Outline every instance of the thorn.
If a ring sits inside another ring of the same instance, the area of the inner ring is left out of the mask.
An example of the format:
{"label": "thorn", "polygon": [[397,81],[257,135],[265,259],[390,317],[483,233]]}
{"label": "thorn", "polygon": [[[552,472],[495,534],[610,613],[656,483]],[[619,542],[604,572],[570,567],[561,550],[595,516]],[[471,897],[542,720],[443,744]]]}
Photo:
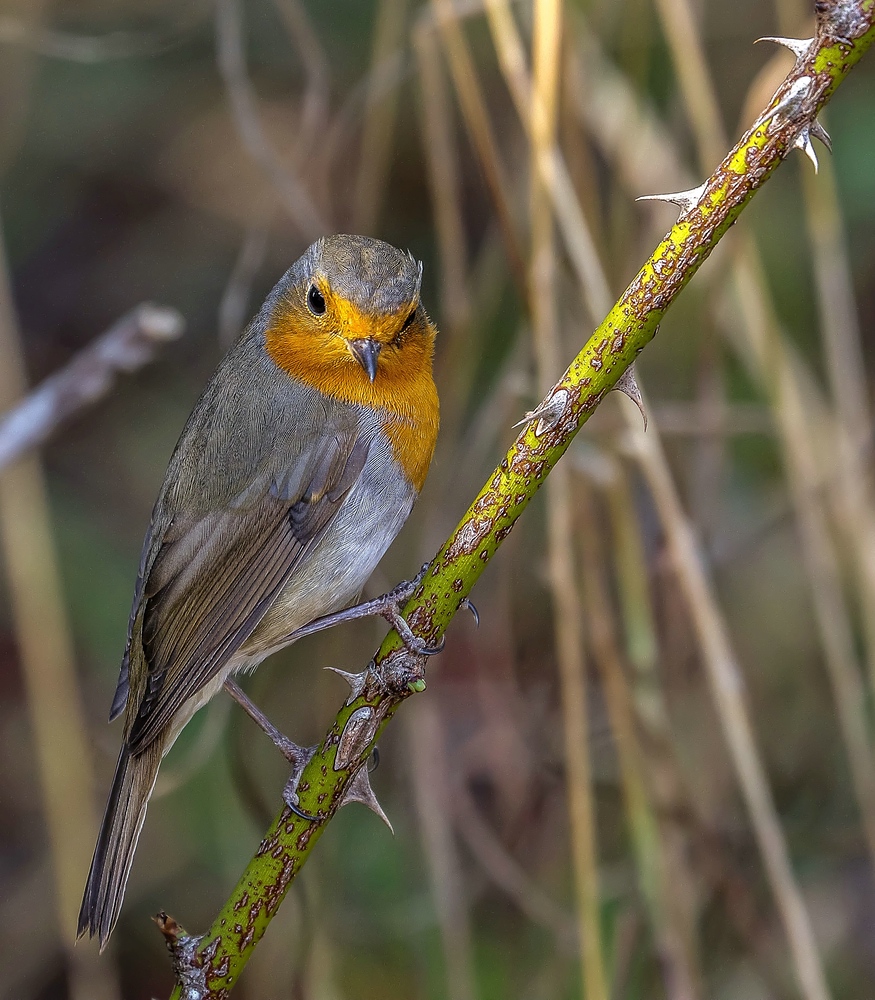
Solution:
{"label": "thorn", "polygon": [[811,141],[809,128],[805,126],[796,136],[794,140],[793,146],[802,150],[812,163],[816,174],[818,173],[819,166],[817,156]]}
{"label": "thorn", "polygon": [[366,684],[367,670],[357,673],[351,673],[340,668],[327,665],[324,669],[332,671],[347,681],[351,689],[351,693],[346,703],[347,706],[352,704],[361,694]]}
{"label": "thorn", "polygon": [[765,36],[755,40],[755,44],[762,42],[771,42],[785,47],[794,53],[798,62],[802,59],[808,51],[814,41],[814,38],[804,39],[799,39],[787,38],[779,36]]}
{"label": "thorn", "polygon": [[479,627],[480,623],[480,618],[478,610],[470,599],[466,597],[460,603],[459,607],[468,609],[473,616],[476,627]]}
{"label": "thorn", "polygon": [[540,437],[544,433],[556,425],[564,412],[568,402],[568,392],[564,389],[559,389],[548,398],[543,401],[532,411],[527,412],[521,420],[514,424],[513,428],[527,426],[536,420],[538,421],[535,431],[536,436]]}
{"label": "thorn", "polygon": [[641,414],[643,419],[644,430],[647,430],[648,419],[640,389],[637,383],[634,365],[634,362],[622,374],[613,388],[623,393],[634,402]]}
{"label": "thorn", "polygon": [[818,139],[827,149],[831,154],[832,150],[831,139],[827,131],[816,118],[809,126],[809,130],[812,137]]}
{"label": "thorn", "polygon": [[637,197],[635,201],[663,201],[677,205],[681,210],[681,216],[694,209],[706,191],[707,183],[703,184],[695,188],[679,192],[664,194],[645,195]]}
{"label": "thorn", "polygon": [[793,82],[784,96],[774,108],[764,114],[759,123],[766,123],[779,114],[791,120],[798,114],[801,104],[811,88],[813,82],[810,76],[802,76]]}
{"label": "thorn", "polygon": [[357,772],[347,788],[340,805],[342,807],[352,802],[358,802],[366,806],[384,822],[394,837],[394,830],[392,825],[378,801],[371,786],[367,767],[363,766]]}

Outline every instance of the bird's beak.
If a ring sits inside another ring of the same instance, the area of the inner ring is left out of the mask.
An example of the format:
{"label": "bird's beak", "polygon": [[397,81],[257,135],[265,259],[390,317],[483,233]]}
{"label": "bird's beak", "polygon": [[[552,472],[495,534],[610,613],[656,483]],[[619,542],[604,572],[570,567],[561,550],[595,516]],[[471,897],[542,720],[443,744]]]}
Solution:
{"label": "bird's beak", "polygon": [[349,348],[368,375],[371,382],[375,379],[377,372],[377,365],[381,344],[370,338],[365,338],[348,341]]}

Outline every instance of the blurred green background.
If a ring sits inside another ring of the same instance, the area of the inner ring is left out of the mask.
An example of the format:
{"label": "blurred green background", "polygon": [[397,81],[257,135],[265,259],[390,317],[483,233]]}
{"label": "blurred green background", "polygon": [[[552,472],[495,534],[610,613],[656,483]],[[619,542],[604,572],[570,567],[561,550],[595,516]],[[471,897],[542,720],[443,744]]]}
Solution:
{"label": "blurred green background", "polygon": [[[505,177],[505,228],[470,129],[433,6],[407,0],[263,0],[169,3],[158,0],[3,0],[0,4],[0,220],[28,381],[39,383],[141,300],[175,306],[187,321],[184,336],[63,428],[42,452],[88,754],[72,763],[94,786],[92,802],[46,801],[44,766],[68,746],[35,746],[33,690],[23,679],[11,582],[0,579],[0,996],[14,1000],[167,996],[173,974],[150,916],[164,908],[192,932],[208,927],[280,802],[284,762],[224,695],[197,717],[164,763],[138,851],[121,919],[104,957],[87,941],[72,949],[74,922],[59,882],[86,876],[88,857],[51,839],[46,810],[70,817],[70,844],[92,843],[121,737],[105,723],[117,675],[143,533],[175,439],[218,358],[278,278],[318,232],[289,208],[282,185],[299,185],[325,231],[362,231],[409,249],[424,262],[423,300],[441,330],[435,364],[444,417],[438,453],[419,506],[367,589],[374,595],[411,576],[447,536],[537,400],[529,309],[512,261],[528,261],[530,154],[481,4],[456,6]],[[872,701],[872,428],[866,420],[875,313],[875,59],[869,57],[849,76],[824,116],[835,149],[817,177],[800,153],[789,157],[667,317],[638,367],[689,523],[697,534],[746,687],[754,734],[833,997],[859,1000],[875,996],[875,825]],[[543,497],[537,498],[474,591],[482,626],[461,614],[429,671],[428,691],[405,705],[384,739],[373,783],[396,835],[358,805],[343,810],[329,827],[233,995],[245,998],[480,1000],[591,997],[581,983],[563,719]],[[598,870],[600,947],[611,998],[789,998],[801,995],[792,957],[709,689],[703,650],[660,506],[639,461],[619,395],[608,398],[567,455],[576,533],[568,539],[579,579]],[[695,32],[671,41],[669,0],[568,0],[563,9],[558,136],[613,294],[621,292],[674,217],[670,208],[634,204],[635,196],[697,184],[717,163],[702,154],[677,66],[701,45],[727,135],[736,139],[766,103],[793,61],[757,36],[811,32],[811,11],[792,1],[693,2]],[[361,669],[385,630],[367,621],[304,641],[267,662],[246,687],[277,725],[300,743],[318,742],[346,691],[324,665]],[[556,238],[562,366],[573,357],[599,319],[582,301],[573,266]],[[732,279],[753,245],[762,269],[755,303]],[[785,353],[806,405],[801,423],[775,375]],[[765,362],[756,361],[756,303],[770,303]],[[511,9],[529,52],[534,9],[524,1]],[[614,673],[599,652],[598,623],[607,621]],[[855,781],[842,736],[857,726]],[[233,74],[235,17],[246,71]],[[843,349],[851,386],[830,359]]]}

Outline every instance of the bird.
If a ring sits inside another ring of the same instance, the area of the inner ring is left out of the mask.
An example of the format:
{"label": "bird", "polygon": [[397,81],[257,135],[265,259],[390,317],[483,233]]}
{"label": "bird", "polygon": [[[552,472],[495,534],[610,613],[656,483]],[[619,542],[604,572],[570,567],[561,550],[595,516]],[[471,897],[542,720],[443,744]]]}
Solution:
{"label": "bird", "polygon": [[[127,638],[109,721],[124,716],[122,745],[81,904],[77,935],[97,936],[102,952],[117,922],[138,839],[161,761],[191,717],[237,673],[251,671],[268,656],[321,625],[366,613],[382,613],[404,633],[398,602],[410,586],[346,612],[406,520],[425,481],[436,444],[440,407],[432,370],[436,330],[420,301],[422,264],[388,243],[356,235],[335,235],[316,240],[279,280],[258,312],[223,359],[191,413],[170,460],[143,545]],[[417,641],[406,628],[405,642]]]}

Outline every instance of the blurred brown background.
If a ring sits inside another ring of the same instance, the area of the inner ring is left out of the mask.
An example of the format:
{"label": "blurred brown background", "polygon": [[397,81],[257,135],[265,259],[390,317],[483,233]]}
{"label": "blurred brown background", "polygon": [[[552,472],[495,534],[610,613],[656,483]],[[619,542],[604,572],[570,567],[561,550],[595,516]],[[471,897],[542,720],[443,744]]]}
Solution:
{"label": "blurred brown background", "polygon": [[[173,976],[150,915],[164,908],[193,932],[206,928],[259,841],[286,777],[278,755],[224,695],[199,715],[164,763],[139,848],[120,923],[103,958],[89,941],[72,948],[76,907],[120,738],[105,722],[120,661],[142,535],[175,438],[218,358],[280,275],[319,231],[365,232],[409,249],[425,262],[423,299],[441,329],[436,367],[444,414],[438,453],[418,508],[368,588],[375,595],[412,574],[449,533],[515,433],[510,426],[540,399],[538,384],[556,379],[674,218],[670,207],[634,204],[635,196],[696,185],[767,102],[793,60],[757,36],[811,33],[811,13],[801,1],[603,0],[565,2],[558,65],[558,141],[583,216],[563,214],[546,238],[557,276],[527,285],[533,225],[549,211],[530,169],[532,150],[503,73],[516,31],[531,65],[532,30],[547,5],[512,4],[509,36],[476,0],[331,0],[192,0],[4,0],[0,5],[0,212],[11,296],[0,295],[7,405],[15,392],[16,321],[29,384],[47,377],[141,300],[177,307],[187,332],[59,432],[42,453],[51,519],[42,518],[38,468],[8,472],[0,497],[7,574],[0,581],[0,996],[9,1000],[139,1000],[168,994]],[[820,998],[866,999],[875,995],[875,763],[871,714],[875,689],[875,542],[869,397],[875,311],[875,58],[852,73],[827,111],[834,158],[817,144],[820,174],[798,153],[778,171],[671,312],[638,363],[652,424],[644,437],[630,402],[609,396],[564,460],[563,489],[534,502],[473,593],[483,624],[460,614],[430,669],[428,691],[405,705],[384,740],[373,784],[395,828],[395,837],[359,805],[342,811],[328,829],[233,995],[245,998],[484,1000],[491,998]],[[305,744],[318,740],[346,692],[324,665],[361,669],[384,633],[369,621],[304,641],[265,664],[247,689],[281,729]],[[532,329],[547,329],[540,293],[556,310],[556,365],[536,371]],[[604,278],[582,283],[581,217],[589,228]],[[747,701],[713,697],[715,679],[743,677]],[[578,960],[580,922],[601,959]],[[700,541],[700,564],[681,545],[689,528]],[[697,605],[698,565],[714,584]],[[563,560],[547,523],[565,525]]]}

